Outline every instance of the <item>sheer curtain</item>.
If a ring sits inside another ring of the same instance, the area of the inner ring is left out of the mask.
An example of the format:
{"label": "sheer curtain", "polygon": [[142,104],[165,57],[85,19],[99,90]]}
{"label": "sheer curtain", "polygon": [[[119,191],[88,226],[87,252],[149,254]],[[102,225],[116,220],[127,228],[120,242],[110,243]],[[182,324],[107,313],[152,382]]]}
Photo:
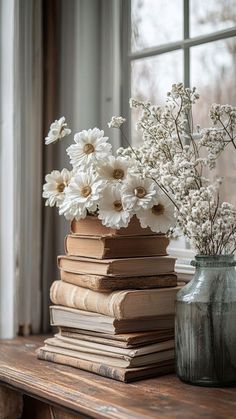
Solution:
{"label": "sheer curtain", "polygon": [[41,294],[40,256],[41,242],[41,200],[42,104],[42,47],[41,36],[42,32],[41,7],[41,0],[24,0],[20,2],[13,0],[0,2],[1,12],[1,93],[1,177],[0,200],[1,212],[0,223],[1,227],[0,304],[0,337],[10,337],[19,332],[27,334],[33,330],[37,332],[40,328]]}
{"label": "sheer curtain", "polygon": [[[48,89],[44,83],[44,96],[50,101],[53,95],[55,101],[51,111],[47,112],[47,104],[44,105],[45,120],[47,124],[44,130],[45,134],[51,121],[60,116],[65,116],[69,126],[73,133],[85,129],[97,126],[104,130],[108,136],[112,135],[111,139],[115,147],[119,146],[119,136],[115,130],[109,130],[106,125],[112,115],[120,113],[119,97],[120,93],[119,56],[120,52],[119,45],[119,12],[120,2],[116,0],[72,0],[60,2],[60,12],[56,9],[58,2],[48,8],[49,15],[46,21],[49,29],[55,31],[54,44],[49,41],[47,57],[48,66],[46,73],[56,77],[48,85]],[[47,331],[49,327],[49,289],[52,282],[60,276],[57,267],[57,255],[64,253],[64,237],[69,231],[69,224],[51,208],[44,208],[43,213],[43,257],[42,261],[43,301],[42,310],[43,332]],[[73,140],[72,134],[59,143],[44,148],[44,174],[54,169],[70,168],[65,150]]]}
{"label": "sheer curtain", "polygon": [[57,267],[57,255],[64,252],[64,236],[69,230],[69,223],[59,216],[55,208],[45,208],[41,197],[44,175],[50,171],[68,166],[66,149],[72,137],[57,144],[44,146],[43,141],[53,120],[64,115],[73,132],[97,126],[104,129],[116,147],[120,144],[117,133],[109,131],[106,125],[112,115],[120,113],[119,104],[120,87],[119,68],[119,0],[20,0],[8,0],[0,3],[1,11],[1,24],[0,33],[1,49],[0,78],[1,88],[0,93],[1,131],[0,162],[1,177],[0,184],[0,250],[0,337],[11,337],[18,333],[25,335],[42,331],[46,332],[49,328],[49,290],[51,283],[60,276]]}

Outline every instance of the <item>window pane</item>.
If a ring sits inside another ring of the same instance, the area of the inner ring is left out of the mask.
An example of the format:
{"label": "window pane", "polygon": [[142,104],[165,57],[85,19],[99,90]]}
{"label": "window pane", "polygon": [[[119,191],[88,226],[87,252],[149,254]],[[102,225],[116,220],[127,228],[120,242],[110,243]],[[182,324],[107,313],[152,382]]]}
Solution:
{"label": "window pane", "polygon": [[[194,110],[194,124],[199,123],[201,127],[207,127],[210,125],[209,120],[209,108],[212,103],[229,104],[236,106],[236,37],[235,37],[191,48],[191,84],[196,86],[200,94],[200,99]],[[236,152],[232,150],[231,146],[228,147],[220,158],[217,168],[216,174],[224,177],[224,184],[222,192],[222,196],[224,200],[228,200],[236,205]]]}
{"label": "window pane", "polygon": [[139,51],[145,48],[152,47],[162,44],[182,39],[183,35],[183,9],[182,0],[131,0],[131,51]]}
{"label": "window pane", "polygon": [[[169,91],[172,84],[183,80],[183,51],[176,51],[171,53],[162,54],[151,58],[147,58],[133,61],[131,69],[131,97],[141,100],[148,100],[155,104],[163,104],[165,100],[167,91]],[[135,129],[135,125],[138,118],[138,112],[136,109],[132,109],[131,114],[131,137],[133,145],[137,145],[141,141],[140,137]]]}
{"label": "window pane", "polygon": [[191,70],[190,74],[191,78],[191,85],[197,87],[201,97],[198,104],[195,107],[195,115],[198,121],[201,126],[205,126],[209,125],[208,110],[211,103],[215,102],[224,104],[225,102],[236,106],[236,37],[223,40],[194,47],[190,50],[191,56]]}
{"label": "window pane", "polygon": [[236,25],[236,0],[209,0],[205,1],[201,0],[190,0],[190,29],[191,37],[209,33],[224,29],[229,28]]}

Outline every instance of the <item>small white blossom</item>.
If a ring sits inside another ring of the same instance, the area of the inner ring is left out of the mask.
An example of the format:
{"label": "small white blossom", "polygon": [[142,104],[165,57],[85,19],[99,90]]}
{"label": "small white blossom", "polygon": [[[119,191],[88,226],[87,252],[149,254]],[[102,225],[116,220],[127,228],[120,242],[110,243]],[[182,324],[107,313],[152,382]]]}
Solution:
{"label": "small white blossom", "polygon": [[51,143],[57,142],[59,140],[63,138],[71,133],[71,128],[70,130],[67,126],[67,123],[65,123],[65,117],[62,117],[58,120],[56,120],[51,124],[50,129],[48,133],[48,135],[45,139],[45,144],[47,145]]}
{"label": "small white blossom", "polygon": [[110,122],[108,123],[108,127],[111,128],[120,128],[122,124],[126,121],[126,119],[120,116],[119,117],[117,116],[113,116]]}
{"label": "small white blossom", "polygon": [[73,144],[67,149],[67,153],[70,158],[70,162],[73,166],[74,169],[84,169],[93,163],[106,158],[111,154],[111,144],[107,142],[108,137],[104,137],[104,132],[96,128],[93,129],[85,130],[76,134],[74,138],[75,144]]}
{"label": "small white blossom", "polygon": [[45,176],[46,183],[43,186],[43,197],[47,199],[45,205],[48,206],[52,207],[56,205],[57,206],[58,206],[64,201],[65,197],[65,189],[67,186],[71,178],[72,174],[73,173],[67,170],[68,169],[63,169],[61,172],[57,170],[55,170]]}

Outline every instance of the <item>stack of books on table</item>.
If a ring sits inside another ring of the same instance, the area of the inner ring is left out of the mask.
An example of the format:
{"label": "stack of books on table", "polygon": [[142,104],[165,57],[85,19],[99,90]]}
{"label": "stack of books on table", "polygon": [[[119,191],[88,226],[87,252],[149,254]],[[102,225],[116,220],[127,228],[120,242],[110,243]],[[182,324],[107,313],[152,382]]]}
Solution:
{"label": "stack of books on table", "polygon": [[66,237],[65,242],[66,255],[57,257],[61,280],[53,282],[50,292],[51,301],[56,305],[50,306],[51,325],[58,327],[59,331],[54,337],[46,340],[44,346],[38,350],[38,358],[61,364],[72,366],[122,381],[129,381],[172,372],[174,364],[174,305],[176,293],[181,288],[177,284],[177,277],[174,271],[175,259],[167,255],[168,238],[164,235],[152,233],[149,229],[142,229],[137,219],[133,218],[126,229],[115,230],[104,227],[96,217],[88,216],[85,220],[73,221],[71,227],[71,234]]}

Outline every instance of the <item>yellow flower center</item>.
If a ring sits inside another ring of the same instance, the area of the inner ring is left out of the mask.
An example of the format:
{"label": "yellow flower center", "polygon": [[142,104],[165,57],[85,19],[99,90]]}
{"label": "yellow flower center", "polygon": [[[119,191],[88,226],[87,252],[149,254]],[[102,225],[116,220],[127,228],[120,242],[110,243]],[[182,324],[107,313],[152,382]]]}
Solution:
{"label": "yellow flower center", "polygon": [[144,187],[138,186],[140,187],[135,188],[134,191],[135,196],[139,197],[137,198],[142,198],[146,196],[146,191]]}
{"label": "yellow flower center", "polygon": [[87,143],[86,145],[85,143],[83,150],[85,154],[90,154],[94,152],[94,150],[95,150],[93,145],[89,143]]}
{"label": "yellow flower center", "polygon": [[123,210],[123,207],[121,201],[117,200],[113,202],[113,204],[115,211],[119,212]]}
{"label": "yellow flower center", "polygon": [[86,197],[87,197],[91,194],[92,190],[90,186],[88,185],[83,187],[82,186],[81,192],[81,196]]}
{"label": "yellow flower center", "polygon": [[60,193],[62,193],[64,190],[66,186],[66,183],[65,183],[61,182],[63,183],[58,183],[56,187],[57,191]]}
{"label": "yellow flower center", "polygon": [[116,179],[122,179],[124,176],[124,171],[121,169],[114,169],[113,174],[113,178]]}
{"label": "yellow flower center", "polygon": [[151,210],[152,210],[152,212],[153,214],[158,216],[163,214],[165,212],[165,208],[164,205],[160,204],[156,205],[154,205]]}

